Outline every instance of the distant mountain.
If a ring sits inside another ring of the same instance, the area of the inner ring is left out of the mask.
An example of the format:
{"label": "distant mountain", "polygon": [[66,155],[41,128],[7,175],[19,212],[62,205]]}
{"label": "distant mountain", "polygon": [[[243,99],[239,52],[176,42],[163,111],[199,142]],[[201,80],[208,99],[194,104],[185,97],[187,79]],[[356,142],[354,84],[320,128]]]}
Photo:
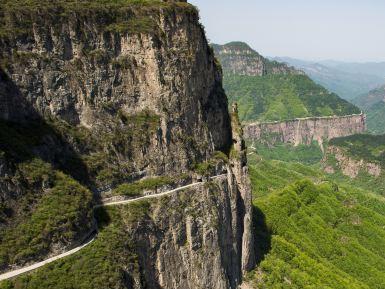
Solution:
{"label": "distant mountain", "polygon": [[365,111],[367,115],[367,120],[368,130],[373,133],[378,134],[385,134],[385,85],[382,86],[356,98],[353,102]]}
{"label": "distant mountain", "polygon": [[350,73],[355,73],[359,72],[363,74],[372,75],[377,76],[383,79],[385,79],[385,62],[376,62],[354,63],[344,62],[325,60],[327,61],[321,61],[320,64],[322,64],[326,66],[333,67],[339,70]]}
{"label": "distant mountain", "polygon": [[240,75],[259,76],[270,74],[294,74],[303,75],[303,72],[287,65],[276,61],[272,61],[262,56],[247,44],[242,42],[233,42],[223,45],[212,44],[215,53],[220,59],[223,70],[227,73],[231,73]]}
{"label": "distant mountain", "polygon": [[382,86],[370,91],[369,93],[361,95],[353,100],[354,103],[360,107],[364,109],[368,109],[374,105],[380,102],[385,102],[385,85]]}
{"label": "distant mountain", "polygon": [[359,109],[323,87],[313,82],[303,71],[277,61],[272,61],[262,56],[245,43],[239,42],[234,42],[224,45],[213,45],[214,52],[220,61],[224,72],[224,87],[230,101],[238,101],[240,119],[245,122],[258,121],[275,121],[286,120],[301,117],[317,116],[346,115],[360,113]]}
{"label": "distant mountain", "polygon": [[325,61],[315,62],[306,61],[287,57],[277,57],[273,60],[284,62],[304,71],[317,83],[325,87],[339,95],[344,99],[351,100],[360,95],[364,94],[377,87],[385,83],[385,67],[382,67],[382,63],[378,63],[378,65],[367,63],[347,63],[329,60]]}

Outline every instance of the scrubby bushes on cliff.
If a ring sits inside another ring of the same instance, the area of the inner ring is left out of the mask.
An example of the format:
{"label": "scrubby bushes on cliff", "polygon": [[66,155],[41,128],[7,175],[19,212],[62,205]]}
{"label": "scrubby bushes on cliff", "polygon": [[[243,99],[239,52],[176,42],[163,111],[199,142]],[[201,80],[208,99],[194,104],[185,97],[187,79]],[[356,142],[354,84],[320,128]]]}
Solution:
{"label": "scrubby bushes on cliff", "polygon": [[5,219],[6,226],[1,228],[0,235],[0,268],[4,268],[8,265],[15,264],[22,264],[27,261],[40,259],[50,251],[52,245],[68,246],[74,241],[86,236],[92,228],[92,194],[73,179],[60,172],[53,170],[51,166],[38,159],[33,160],[19,164],[13,182],[19,185],[23,192],[23,196],[17,199],[17,208],[11,210],[10,217]]}
{"label": "scrubby bushes on cliff", "polygon": [[[2,0],[0,4],[0,38],[12,38],[16,36],[27,35],[32,35],[32,22],[37,21],[36,17],[37,13],[44,16],[46,21],[52,20],[55,23],[67,21],[73,21],[77,18],[89,17],[97,17],[96,23],[107,32],[129,34],[145,33],[150,34],[158,33],[159,28],[154,24],[161,11],[164,15],[176,13],[185,13],[193,15],[197,15],[197,11],[195,7],[189,3],[172,1],[166,2],[158,0],[82,0],[78,1],[72,0]],[[52,29],[57,28],[53,25]],[[19,18],[22,14],[22,20]]]}
{"label": "scrubby bushes on cliff", "polygon": [[112,191],[114,195],[129,196],[131,197],[140,196],[144,190],[155,190],[159,188],[164,186],[171,185],[175,182],[176,179],[169,177],[165,176],[161,176],[161,177],[150,178],[131,183],[126,184],[122,184]]}
{"label": "scrubby bushes on cliff", "polygon": [[204,162],[195,164],[194,167],[194,171],[198,174],[206,177],[213,176],[217,173],[216,169],[218,165],[223,165],[227,164],[229,160],[227,156],[223,152],[217,151],[216,151],[212,157],[212,158]]}
{"label": "scrubby bushes on cliff", "polygon": [[14,280],[0,282],[0,289],[14,289],[18,288],[39,289],[45,288],[56,289],[70,288],[85,289],[126,288],[125,284],[127,276],[126,269],[139,272],[138,258],[135,253],[135,247],[130,237],[132,232],[127,232],[126,224],[136,221],[146,215],[150,207],[149,203],[145,202],[141,202],[132,205],[128,205],[121,208],[111,207],[106,210],[103,207],[96,212],[99,228],[99,233],[97,238],[94,242],[77,253],[66,258],[57,261],[37,270],[31,274],[23,275]]}
{"label": "scrubby bushes on cliff", "polygon": [[341,147],[347,155],[355,159],[362,159],[366,161],[371,162],[380,163],[385,169],[385,135],[355,135],[351,136],[332,139],[329,145]]}

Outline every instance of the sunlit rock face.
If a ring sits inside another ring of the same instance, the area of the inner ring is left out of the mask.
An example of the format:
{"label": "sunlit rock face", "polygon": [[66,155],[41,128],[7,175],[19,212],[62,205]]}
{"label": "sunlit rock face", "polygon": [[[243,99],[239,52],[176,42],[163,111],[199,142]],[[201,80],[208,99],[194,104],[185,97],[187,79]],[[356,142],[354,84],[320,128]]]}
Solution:
{"label": "sunlit rock face", "polygon": [[[226,96],[222,88],[222,76],[204,34],[196,9],[184,1],[165,1],[162,5],[115,8],[94,10],[71,8],[65,13],[58,8],[30,9],[27,13],[3,11],[7,25],[22,33],[0,37],[1,70],[0,81],[0,120],[6,124],[12,123],[15,127],[34,123],[45,126],[31,147],[32,154],[75,178],[90,190],[137,179],[166,175],[192,174],[195,165],[207,161],[218,150],[228,155],[234,141],[243,144],[241,130],[233,130]],[[226,164],[225,176],[212,183],[193,188],[186,194],[174,195],[171,203],[155,205],[152,219],[129,225],[127,237],[137,242],[135,252],[139,257],[139,271],[123,264],[122,284],[129,288],[235,288],[242,282],[242,275],[254,266],[250,186],[245,158],[245,146],[233,148],[238,152]],[[17,208],[17,200],[25,194],[25,188],[9,179],[9,183],[1,184],[3,201],[12,208]],[[80,237],[63,244],[53,244],[43,253],[36,253],[35,260],[41,260],[54,253],[58,246],[63,251],[77,244]],[[17,168],[13,163],[0,159],[0,177],[16,175]],[[40,198],[49,187],[49,183],[36,188],[36,198]],[[22,26],[26,18],[29,22],[28,27]],[[15,267],[22,265],[25,260],[19,260]]]}

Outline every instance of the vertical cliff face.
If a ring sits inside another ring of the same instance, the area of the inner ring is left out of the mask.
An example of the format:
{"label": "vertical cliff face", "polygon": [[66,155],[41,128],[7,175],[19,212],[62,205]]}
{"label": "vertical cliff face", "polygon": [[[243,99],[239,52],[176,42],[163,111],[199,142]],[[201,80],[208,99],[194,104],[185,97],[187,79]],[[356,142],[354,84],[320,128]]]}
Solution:
{"label": "vertical cliff face", "polygon": [[348,136],[365,132],[366,130],[365,115],[354,115],[339,117],[325,117],[313,118],[297,119],[289,121],[280,122],[258,123],[249,124],[245,126],[245,137],[246,139],[266,142],[272,144],[279,142],[292,144],[296,146],[300,144],[310,144],[314,141],[316,141],[322,146],[323,141],[338,137]]}
{"label": "vertical cliff face", "polygon": [[[20,140],[25,157],[8,142],[0,144],[0,155],[7,167],[0,163],[0,177],[19,175],[21,165],[36,159],[50,166],[50,170],[61,169],[67,177],[76,179],[90,190],[143,178],[164,175],[193,174],[195,165],[210,160],[215,151],[229,152],[235,141],[235,153],[228,162],[226,175],[207,185],[173,197],[172,202],[185,210],[169,210],[169,204],[154,203],[148,218],[128,227],[127,235],[135,241],[135,252],[139,257],[140,268],[134,270],[120,258],[119,270],[132,277],[122,279],[123,288],[236,288],[240,283],[244,272],[251,269],[254,263],[254,255],[251,228],[251,195],[241,131],[232,128],[227,100],[222,88],[221,72],[215,64],[213,52],[208,45],[195,8],[184,1],[155,1],[143,5],[137,1],[118,3],[84,2],[72,5],[66,2],[46,3],[24,7],[6,1],[1,8],[0,65],[0,113],[1,125],[12,132],[13,139]],[[0,269],[6,269],[11,265],[19,266],[51,255],[59,246],[62,251],[80,241],[75,232],[83,229],[74,226],[75,237],[63,243],[59,238],[47,244],[44,251],[33,252],[27,257],[13,258]],[[17,202],[24,199],[27,189],[8,177],[1,198],[9,210],[17,212]],[[37,204],[49,192],[54,194],[53,185],[43,176],[33,189]],[[14,220],[15,214],[10,214],[6,219],[4,232],[11,234],[24,219]],[[78,197],[88,189],[72,187],[72,194]],[[24,218],[32,217],[37,213],[32,205]],[[7,140],[7,131],[2,130],[1,139]],[[90,227],[91,215],[84,217]],[[79,207],[79,216],[84,208]]]}
{"label": "vertical cliff face", "polygon": [[[126,7],[110,7],[111,11],[102,10],[93,16],[92,6],[88,8],[81,7],[47,8],[42,11],[33,11],[24,16],[19,8],[9,13],[6,24],[10,26],[27,21],[34,23],[19,36],[9,35],[0,41],[3,67],[11,79],[9,86],[2,82],[1,108],[1,118],[11,121],[32,115],[31,106],[37,116],[63,121],[74,127],[79,126],[99,136],[99,142],[105,150],[112,149],[117,151],[116,162],[123,167],[129,161],[134,165],[126,169],[132,173],[145,170],[150,174],[161,174],[189,169],[189,165],[207,157],[215,150],[226,149],[231,137],[229,120],[226,114],[227,101],[221,88],[221,78],[213,60],[213,55],[208,46],[195,9],[188,3],[155,4],[147,9],[140,9],[139,5],[131,4]],[[112,148],[102,138],[112,130],[122,131],[126,129],[134,131],[131,140],[116,141]],[[15,106],[17,94],[22,96],[22,106]],[[152,120],[153,126],[142,125],[145,117]],[[63,8],[66,15],[59,14]]]}
{"label": "vertical cliff face", "polygon": [[[369,176],[379,180],[383,177],[385,164],[385,152],[383,147],[385,138],[385,135],[374,135],[363,134],[357,135],[332,139],[324,156],[323,163],[325,171],[329,173],[340,172],[343,174],[352,178],[360,178]],[[383,187],[377,183],[374,186],[380,188]]]}
{"label": "vertical cliff face", "polygon": [[215,53],[219,58],[225,72],[227,73],[248,76],[263,76],[269,74],[296,74],[300,75],[304,74],[303,72],[298,70],[283,63],[268,60],[251,48],[248,44],[241,42],[232,42],[224,45],[220,45],[214,44],[213,46]]}
{"label": "vertical cliff face", "polygon": [[247,169],[238,159],[232,159],[227,168],[227,174],[197,188],[189,189],[177,196],[167,197],[152,205],[149,213],[141,221],[130,224],[126,229],[135,244],[133,252],[138,256],[138,267],[134,268],[127,267],[125,271],[131,281],[125,285],[129,288],[203,288],[214,288],[219,289],[238,288],[242,281],[242,275],[253,268],[255,264],[254,258],[253,239],[251,231],[251,197]]}
{"label": "vertical cliff face", "polygon": [[352,178],[356,178],[360,173],[364,173],[377,178],[384,173],[379,163],[367,161],[362,158],[361,159],[350,156],[341,148],[337,146],[329,146],[327,150],[323,160],[323,164],[325,172],[330,173],[334,173],[340,171],[346,176]]}

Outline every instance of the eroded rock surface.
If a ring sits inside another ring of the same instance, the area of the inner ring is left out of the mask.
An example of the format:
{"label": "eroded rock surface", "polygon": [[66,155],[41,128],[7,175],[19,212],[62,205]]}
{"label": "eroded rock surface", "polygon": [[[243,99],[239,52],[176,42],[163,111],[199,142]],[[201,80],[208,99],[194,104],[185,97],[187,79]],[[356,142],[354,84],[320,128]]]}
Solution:
{"label": "eroded rock surface", "polygon": [[[254,252],[251,228],[251,195],[241,131],[232,128],[226,95],[223,90],[221,72],[214,60],[214,55],[208,44],[196,10],[184,1],[166,1],[160,5],[143,7],[134,3],[117,9],[114,3],[109,9],[100,9],[49,5],[38,10],[30,9],[2,10],[3,24],[21,33],[3,35],[0,39],[1,73],[0,86],[0,117],[2,125],[20,132],[14,138],[23,138],[22,143],[28,151],[25,157],[8,144],[2,147],[6,161],[1,162],[0,175],[7,174],[7,183],[2,184],[2,202],[16,209],[18,200],[26,194],[24,188],[13,182],[12,176],[17,174],[17,164],[39,159],[72,177],[91,190],[134,180],[166,175],[192,174],[195,165],[209,160],[216,150],[228,154],[235,140],[235,154],[230,159],[227,169],[227,176],[216,183],[192,190],[187,194],[173,197],[172,207],[169,203],[157,206],[152,220],[144,220],[127,232],[136,239],[141,266],[139,271],[128,273],[141,276],[131,282],[124,280],[127,288],[236,288],[242,280],[242,274],[254,266]],[[52,243],[48,249],[33,256],[36,260],[44,259],[58,244]],[[37,188],[36,201],[43,195],[47,186],[43,179]],[[79,240],[68,240],[60,249],[69,248]],[[36,131],[32,142],[28,143],[31,124]],[[11,214],[7,223],[13,231]],[[35,212],[32,205],[28,214],[33,216]],[[32,25],[25,27],[26,19]],[[87,214],[87,224],[92,222]]]}
{"label": "eroded rock surface", "polygon": [[366,131],[366,122],[365,115],[361,114],[362,115],[353,115],[338,117],[318,117],[301,119],[279,122],[257,123],[253,123],[245,125],[245,138],[249,140],[261,141],[270,144],[274,144],[278,142],[291,144],[297,146],[300,144],[310,144],[314,141],[316,141],[322,146],[324,140],[329,140],[333,138],[362,133]]}

